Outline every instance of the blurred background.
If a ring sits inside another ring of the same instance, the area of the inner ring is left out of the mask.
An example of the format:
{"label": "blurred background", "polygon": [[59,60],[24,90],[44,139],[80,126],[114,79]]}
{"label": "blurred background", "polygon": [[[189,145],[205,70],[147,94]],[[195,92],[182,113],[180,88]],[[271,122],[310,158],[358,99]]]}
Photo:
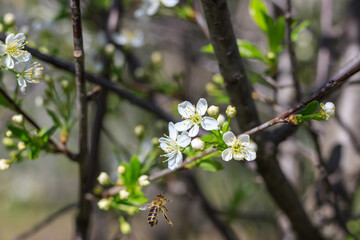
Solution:
{"label": "blurred background", "polygon": [[[82,0],[83,29],[86,71],[107,77],[111,81],[141,97],[154,101],[163,109],[179,118],[176,107],[178,103],[187,100],[195,104],[200,97],[205,97],[210,105],[218,105],[223,115],[229,102],[222,83],[213,76],[219,72],[215,56],[200,50],[209,43],[201,20],[193,17],[202,15],[199,1],[182,1],[174,8],[161,7],[155,16],[135,17],[134,12],[141,7],[142,1]],[[230,228],[240,239],[295,239],[290,223],[268,194],[254,163],[222,162],[224,169],[216,172],[196,168],[170,175],[143,190],[150,201],[158,194],[163,193],[173,202],[168,203],[169,217],[174,223],[173,229],[160,214],[158,227],[149,228],[146,211],[131,216],[124,214],[131,227],[131,234],[121,234],[118,213],[99,210],[94,202],[90,239],[225,239],[220,229]],[[295,189],[314,223],[328,239],[354,239],[344,229],[360,237],[360,156],[360,110],[356,104],[360,99],[359,75],[321,101],[333,101],[336,106],[336,116],[328,121],[312,122],[312,132],[301,126],[295,134],[281,144],[277,156],[283,170]],[[36,161],[26,158],[0,173],[0,239],[13,239],[64,207],[69,207],[63,214],[27,239],[73,239],[76,210],[74,206],[78,198],[78,166],[63,156],[42,152]],[[301,21],[308,20],[308,26],[301,31],[294,45],[298,77],[305,96],[309,96],[332,75],[359,52],[360,6],[358,0],[293,0],[293,17]],[[138,154],[140,162],[145,163],[150,152],[154,152],[153,138],[167,134],[167,122],[148,112],[109,91],[99,147],[100,171],[106,171],[114,182],[117,178],[117,168],[121,162],[128,162],[133,154]],[[71,15],[68,1],[38,0],[1,0],[0,5],[1,32],[25,32],[29,46],[44,53],[72,63],[73,47]],[[37,84],[29,84],[25,94],[21,95],[22,107],[40,126],[51,127],[52,120],[45,109],[63,112],[66,124],[54,134],[59,139],[66,136],[67,147],[73,152],[77,152],[77,131],[74,75],[40,61],[45,69],[45,80]],[[295,105],[294,92],[290,76],[289,55],[285,50],[279,53],[275,70],[276,88],[258,79],[270,66],[253,59],[244,59],[245,66],[256,93],[254,97],[263,123]],[[228,0],[236,37],[257,45],[264,55],[269,53],[265,35],[249,16],[249,0]],[[339,203],[346,219],[341,227],[336,220],[336,215],[327,200],[328,194],[316,166],[319,157],[326,162],[330,179],[341,199]],[[284,0],[265,1],[269,14],[275,19],[283,14]],[[1,106],[0,111],[1,135],[5,136],[6,127],[14,112]],[[1,83],[11,93],[17,88],[15,76],[2,71]],[[121,3],[119,21],[109,21],[109,14],[115,3]],[[156,157],[151,173],[167,167],[165,158]],[[89,127],[95,122],[96,104],[93,100],[89,105]],[[2,144],[0,148],[1,158],[8,158],[12,150]],[[137,125],[146,126],[143,137],[136,136],[134,130]],[[212,214],[218,216],[225,225],[219,227],[211,218]],[[234,120],[232,128],[236,134],[246,130],[236,125]],[[94,90],[94,84],[88,84],[89,93]],[[125,42],[119,39],[125,35],[129,37]],[[13,14],[14,20],[9,22],[9,14]]]}

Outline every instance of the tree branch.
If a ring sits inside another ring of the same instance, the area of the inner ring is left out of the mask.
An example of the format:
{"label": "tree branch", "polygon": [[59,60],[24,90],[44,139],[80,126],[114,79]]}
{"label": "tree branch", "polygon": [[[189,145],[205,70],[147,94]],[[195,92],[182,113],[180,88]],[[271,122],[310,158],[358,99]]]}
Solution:
{"label": "tree branch", "polygon": [[73,29],[74,51],[77,98],[79,127],[79,139],[78,137],[79,153],[78,157],[79,165],[80,184],[79,201],[79,212],[76,219],[76,227],[75,240],[83,240],[87,239],[87,234],[90,218],[91,206],[90,202],[84,197],[89,190],[90,185],[88,175],[89,171],[88,164],[88,127],[87,100],[85,75],[84,66],[84,55],[82,31],[81,19],[80,0],[70,0]]}

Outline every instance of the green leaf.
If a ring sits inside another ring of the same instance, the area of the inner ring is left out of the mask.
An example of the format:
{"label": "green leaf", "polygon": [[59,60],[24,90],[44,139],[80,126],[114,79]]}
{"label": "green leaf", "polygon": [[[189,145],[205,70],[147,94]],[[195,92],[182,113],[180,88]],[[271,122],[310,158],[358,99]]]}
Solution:
{"label": "green leaf", "polygon": [[29,159],[34,160],[38,157],[41,151],[41,150],[38,146],[34,145],[33,144],[30,148]]}
{"label": "green leaf", "polygon": [[237,39],[237,43],[239,51],[242,57],[247,58],[252,58],[256,59],[263,60],[262,54],[261,53],[257,47],[253,44],[252,43],[245,40]]}
{"label": "green leaf", "polygon": [[55,112],[49,109],[46,110],[49,115],[52,119],[54,123],[55,124],[59,126],[62,126],[60,119],[58,118]]}
{"label": "green leaf", "polygon": [[49,138],[54,134],[58,127],[58,125],[55,125],[48,130],[46,132],[43,136],[42,139],[44,142],[45,143],[47,143]]}
{"label": "green leaf", "polygon": [[208,171],[215,172],[223,169],[224,168],[222,164],[210,158],[206,159],[205,159],[199,162],[198,166],[203,169]]}
{"label": "green leaf", "polygon": [[305,29],[310,25],[310,21],[309,20],[305,20],[303,21],[294,28],[291,33],[291,39],[292,41],[296,41],[298,38],[301,32]]}
{"label": "green leaf", "polygon": [[270,16],[266,17],[268,24],[268,29],[269,31],[267,33],[270,51],[274,52],[275,53],[279,53],[279,49],[278,46],[280,45],[284,38],[285,34],[285,18],[283,17],[279,17],[275,23]]}
{"label": "green leaf", "polygon": [[126,182],[125,182],[127,187],[130,187],[136,183],[140,175],[140,173],[141,165],[137,155],[134,155],[131,159],[128,167],[125,172]]}
{"label": "green leaf", "polygon": [[30,140],[30,136],[29,138],[27,131],[24,129],[16,127],[12,125],[10,125],[9,124],[8,129],[11,130],[14,137],[22,141],[27,142]]}
{"label": "green leaf", "polygon": [[203,46],[201,49],[202,52],[207,53],[213,54],[214,52],[214,50],[212,44],[208,44],[208,45]]}
{"label": "green leaf", "polygon": [[264,32],[268,32],[268,25],[266,19],[268,15],[267,16],[267,11],[266,6],[262,1],[258,0],[251,0],[249,7],[249,13],[252,18],[259,28]]}
{"label": "green leaf", "polygon": [[315,113],[315,112],[318,108],[319,106],[319,102],[316,100],[315,100],[311,102],[301,111],[297,113],[300,114],[304,116],[309,115]]}

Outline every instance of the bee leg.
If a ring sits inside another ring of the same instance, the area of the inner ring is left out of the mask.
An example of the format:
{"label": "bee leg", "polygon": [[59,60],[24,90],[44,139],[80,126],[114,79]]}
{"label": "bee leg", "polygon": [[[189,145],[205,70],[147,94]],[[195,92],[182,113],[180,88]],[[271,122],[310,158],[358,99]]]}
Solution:
{"label": "bee leg", "polygon": [[173,227],[173,223],[172,222],[165,213],[163,209],[161,207],[161,211],[164,217],[169,224]]}
{"label": "bee leg", "polygon": [[155,223],[154,221],[154,226],[156,226],[158,222],[158,219],[156,219]]}
{"label": "bee leg", "polygon": [[167,211],[165,212],[169,212],[169,211],[165,205],[162,207]]}

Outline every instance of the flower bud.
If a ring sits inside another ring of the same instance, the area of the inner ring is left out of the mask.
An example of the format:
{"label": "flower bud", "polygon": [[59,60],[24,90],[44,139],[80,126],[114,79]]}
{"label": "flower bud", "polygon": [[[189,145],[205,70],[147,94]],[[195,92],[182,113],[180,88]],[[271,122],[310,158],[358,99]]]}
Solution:
{"label": "flower bud", "polygon": [[148,179],[150,178],[146,175],[143,175],[138,178],[138,182],[141,187],[145,187],[149,185],[150,185],[150,181]]}
{"label": "flower bud", "polygon": [[0,159],[0,169],[1,171],[5,171],[5,170],[9,169],[10,165],[11,165],[11,161],[6,159]]}
{"label": "flower bud", "polygon": [[151,143],[155,146],[158,145],[159,141],[159,138],[155,137],[151,139]]}
{"label": "flower bud", "polygon": [[198,138],[194,138],[191,142],[191,146],[193,149],[193,150],[197,151],[201,151],[205,149],[205,144],[201,139],[197,137]]}
{"label": "flower bud", "polygon": [[327,102],[325,105],[321,103],[320,105],[322,109],[321,113],[324,117],[325,115],[326,120],[327,120],[331,117],[335,116],[335,105],[331,102]]}
{"label": "flower bud", "polygon": [[21,125],[24,123],[24,118],[22,114],[17,114],[19,115],[14,115],[12,118],[12,120],[13,122],[18,124]]}
{"label": "flower bud", "polygon": [[15,15],[12,13],[6,13],[3,18],[4,23],[9,26],[14,24],[15,22]]}
{"label": "flower bud", "polygon": [[217,84],[222,85],[224,84],[224,80],[221,74],[214,74],[212,78],[213,82]]}
{"label": "flower bud", "polygon": [[217,119],[217,120],[219,123],[219,124],[220,129],[223,125],[225,121],[226,120],[224,115],[220,114]]}
{"label": "flower bud", "polygon": [[100,199],[102,200],[98,201],[97,206],[98,204],[99,209],[104,210],[106,211],[110,209],[112,202],[112,200],[110,199]]}
{"label": "flower bud", "polygon": [[130,194],[126,189],[123,189],[119,191],[119,196],[121,200],[124,200],[128,199],[128,198]]}
{"label": "flower bud", "polygon": [[214,118],[216,119],[219,115],[219,107],[217,106],[211,105],[207,110],[207,112],[209,116]]}
{"label": "flower bud", "polygon": [[119,219],[120,221],[120,230],[122,234],[127,234],[131,233],[131,226],[123,217]]}
{"label": "flower bud", "polygon": [[20,141],[19,143],[18,141],[17,147],[19,151],[22,151],[26,149],[26,146],[24,142]]}
{"label": "flower bud", "polygon": [[151,60],[154,65],[158,65],[162,64],[162,54],[158,51],[156,51],[152,53],[151,56]]}
{"label": "flower bud", "polygon": [[115,52],[115,48],[114,44],[110,43],[108,43],[107,45],[106,43],[105,49],[105,53],[110,56],[112,56]]}
{"label": "flower bud", "polygon": [[267,56],[268,59],[274,59],[275,57],[275,56],[274,52],[270,51],[271,52],[268,52],[266,56]]}
{"label": "flower bud", "polygon": [[70,84],[68,80],[66,79],[65,79],[61,81],[61,87],[64,89],[62,90],[67,90],[68,89]]}
{"label": "flower bud", "polygon": [[144,138],[145,134],[145,129],[143,125],[139,125],[135,127],[134,132],[138,139],[142,140]]}
{"label": "flower bud", "polygon": [[12,137],[12,131],[11,130],[7,130],[5,133],[5,136],[8,137]]}
{"label": "flower bud", "polygon": [[214,91],[216,91],[217,88],[215,84],[211,83],[207,83],[205,87],[206,91],[210,96],[213,95]]}
{"label": "flower bud", "polygon": [[124,174],[126,170],[127,169],[123,166],[121,165],[117,168],[117,172],[120,174]]}
{"label": "flower bud", "polygon": [[101,172],[97,179],[100,184],[103,185],[108,185],[110,183],[110,179],[109,175],[105,172]]}
{"label": "flower bud", "polygon": [[231,118],[235,117],[236,113],[236,108],[230,105],[229,104],[226,110],[226,115],[230,118]]}

